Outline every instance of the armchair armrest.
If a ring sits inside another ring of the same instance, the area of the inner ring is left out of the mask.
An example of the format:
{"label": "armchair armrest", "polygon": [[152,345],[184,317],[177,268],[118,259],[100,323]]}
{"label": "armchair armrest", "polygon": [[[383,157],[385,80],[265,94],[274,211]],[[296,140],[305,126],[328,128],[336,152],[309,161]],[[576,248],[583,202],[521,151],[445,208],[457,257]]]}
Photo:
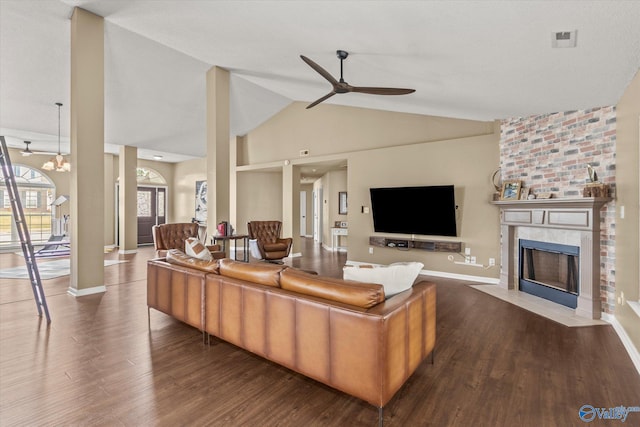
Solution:
{"label": "armchair armrest", "polygon": [[277,243],[281,243],[285,244],[289,246],[292,244],[292,238],[277,238],[276,241]]}

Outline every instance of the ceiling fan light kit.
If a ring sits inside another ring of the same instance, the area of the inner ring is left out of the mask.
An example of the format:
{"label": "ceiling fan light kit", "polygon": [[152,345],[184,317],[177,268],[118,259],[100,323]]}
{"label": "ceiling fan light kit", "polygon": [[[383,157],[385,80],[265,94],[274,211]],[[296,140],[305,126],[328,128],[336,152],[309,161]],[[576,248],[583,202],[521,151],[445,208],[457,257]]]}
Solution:
{"label": "ceiling fan light kit", "polygon": [[415,92],[415,89],[394,88],[374,87],[362,87],[352,86],[343,80],[343,62],[349,55],[347,51],[337,49],[336,54],[340,61],[340,81],[336,80],[334,77],[318,64],[303,55],[300,55],[301,59],[329,82],[333,88],[331,92],[308,105],[307,109],[311,108],[336,94],[342,94],[352,92],[379,95],[403,95]]}
{"label": "ceiling fan light kit", "polygon": [[[63,104],[58,102],[59,103],[54,104],[58,106],[58,151],[56,155],[43,164],[42,169],[47,171],[68,172],[70,171],[70,164],[64,157],[61,153],[60,142],[60,109]],[[28,151],[28,143],[25,151]],[[24,142],[27,143],[27,141]]]}

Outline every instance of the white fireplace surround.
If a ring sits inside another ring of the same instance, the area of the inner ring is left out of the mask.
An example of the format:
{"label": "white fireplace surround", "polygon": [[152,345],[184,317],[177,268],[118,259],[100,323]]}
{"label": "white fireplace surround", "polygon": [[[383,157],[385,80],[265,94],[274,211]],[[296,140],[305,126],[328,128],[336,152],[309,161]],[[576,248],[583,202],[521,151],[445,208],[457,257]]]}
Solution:
{"label": "white fireplace surround", "polygon": [[575,315],[591,319],[601,319],[600,280],[600,211],[603,205],[611,200],[607,198],[586,198],[566,199],[558,198],[515,201],[497,201],[492,203],[500,207],[501,237],[501,269],[499,286],[507,290],[518,289],[518,275],[519,239],[525,239],[576,246],[580,248],[579,263],[579,293]]}

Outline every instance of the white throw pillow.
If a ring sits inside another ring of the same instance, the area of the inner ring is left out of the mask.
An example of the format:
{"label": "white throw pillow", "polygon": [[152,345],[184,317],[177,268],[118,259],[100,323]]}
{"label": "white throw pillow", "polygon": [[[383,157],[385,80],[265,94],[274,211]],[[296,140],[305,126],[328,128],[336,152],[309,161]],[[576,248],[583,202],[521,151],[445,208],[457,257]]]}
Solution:
{"label": "white throw pillow", "polygon": [[189,238],[185,240],[185,253],[190,256],[203,260],[207,261],[211,261],[213,259],[211,254],[209,250],[196,238]]}
{"label": "white throw pillow", "polygon": [[345,266],[343,269],[343,279],[348,280],[353,280],[361,282],[376,283],[384,285],[385,297],[387,298],[411,288],[415,280],[420,273],[424,265],[419,262],[398,262],[385,266]]}

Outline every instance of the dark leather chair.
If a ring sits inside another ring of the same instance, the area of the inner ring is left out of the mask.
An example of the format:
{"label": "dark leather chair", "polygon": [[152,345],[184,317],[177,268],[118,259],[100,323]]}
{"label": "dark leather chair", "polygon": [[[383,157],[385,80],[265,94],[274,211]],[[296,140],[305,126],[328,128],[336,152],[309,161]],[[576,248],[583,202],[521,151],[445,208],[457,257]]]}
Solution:
{"label": "dark leather chair", "polygon": [[[153,225],[152,231],[156,253],[158,257],[164,257],[169,249],[177,249],[185,253],[185,240],[192,237],[199,238],[200,225],[197,223],[170,223],[168,224]],[[206,245],[214,259],[225,258],[225,253],[221,251],[221,246],[217,244],[215,245]]]}
{"label": "dark leather chair", "polygon": [[255,239],[260,253],[263,259],[272,262],[279,261],[288,256],[291,249],[293,238],[281,238],[282,221],[269,220],[271,221],[252,221],[247,224],[249,239]]}

